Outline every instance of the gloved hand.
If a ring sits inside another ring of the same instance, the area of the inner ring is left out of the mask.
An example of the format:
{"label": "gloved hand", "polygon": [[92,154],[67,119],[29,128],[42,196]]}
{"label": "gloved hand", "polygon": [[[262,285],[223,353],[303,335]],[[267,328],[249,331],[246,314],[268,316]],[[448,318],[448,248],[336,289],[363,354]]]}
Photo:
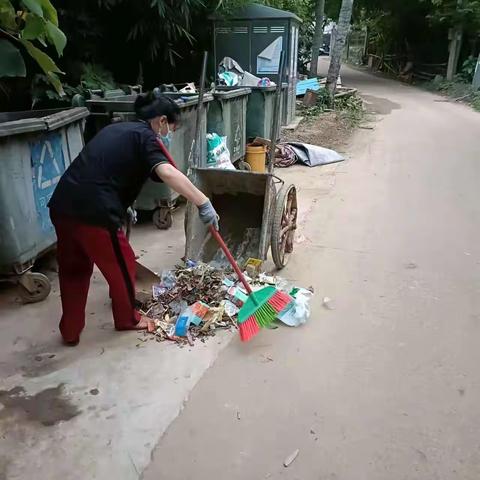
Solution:
{"label": "gloved hand", "polygon": [[219,230],[219,217],[212,204],[210,200],[209,200],[198,207],[199,213],[200,218],[203,223],[207,225],[213,225],[216,230]]}
{"label": "gloved hand", "polygon": [[135,209],[131,207],[128,207],[127,212],[127,216],[129,220],[132,224],[136,224],[137,222],[137,213]]}

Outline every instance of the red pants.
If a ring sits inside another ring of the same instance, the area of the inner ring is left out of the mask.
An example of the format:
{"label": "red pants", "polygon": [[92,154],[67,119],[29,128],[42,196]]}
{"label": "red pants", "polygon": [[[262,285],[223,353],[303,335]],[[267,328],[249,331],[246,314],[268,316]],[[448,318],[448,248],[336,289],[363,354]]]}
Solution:
{"label": "red pants", "polygon": [[52,219],[58,239],[57,252],[59,271],[59,278],[63,313],[60,324],[60,332],[66,342],[77,342],[85,325],[85,309],[90,282],[95,263],[109,284],[115,328],[119,330],[125,330],[132,329],[140,319],[139,313],[135,311],[135,255],[123,231],[110,231],[105,228],[84,224],[70,218],[52,214]]}

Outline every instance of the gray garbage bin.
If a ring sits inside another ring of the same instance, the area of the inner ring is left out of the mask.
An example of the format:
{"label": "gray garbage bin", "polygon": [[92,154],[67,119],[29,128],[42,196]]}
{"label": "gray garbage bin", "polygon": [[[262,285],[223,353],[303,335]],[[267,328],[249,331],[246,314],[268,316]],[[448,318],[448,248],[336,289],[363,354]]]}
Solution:
{"label": "gray garbage bin", "polygon": [[55,233],[49,217],[48,202],[61,176],[83,147],[84,143],[83,136],[84,119],[88,116],[88,110],[84,108],[74,108],[65,110],[56,110],[0,113],[0,276],[2,280],[11,280],[19,282],[21,295],[25,302],[34,302],[42,300],[47,297],[50,291],[50,284],[47,277],[31,270],[36,259],[55,245],[56,239]]}

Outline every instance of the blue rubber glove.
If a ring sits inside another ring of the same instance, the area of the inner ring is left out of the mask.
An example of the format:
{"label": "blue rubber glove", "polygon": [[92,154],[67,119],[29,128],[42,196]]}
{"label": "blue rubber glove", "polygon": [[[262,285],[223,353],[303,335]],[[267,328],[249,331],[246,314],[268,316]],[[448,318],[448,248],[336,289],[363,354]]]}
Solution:
{"label": "blue rubber glove", "polygon": [[213,225],[216,230],[219,230],[219,217],[212,204],[209,199],[207,202],[197,207],[199,211],[199,216],[202,222],[207,225]]}

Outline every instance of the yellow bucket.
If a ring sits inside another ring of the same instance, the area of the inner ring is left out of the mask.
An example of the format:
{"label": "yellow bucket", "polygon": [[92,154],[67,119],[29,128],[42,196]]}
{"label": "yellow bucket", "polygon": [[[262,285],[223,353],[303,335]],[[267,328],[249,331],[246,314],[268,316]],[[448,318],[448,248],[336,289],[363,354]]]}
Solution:
{"label": "yellow bucket", "polygon": [[252,171],[256,172],[265,173],[266,155],[266,147],[263,145],[257,146],[251,145],[247,145],[246,150],[246,161],[250,166]]}

